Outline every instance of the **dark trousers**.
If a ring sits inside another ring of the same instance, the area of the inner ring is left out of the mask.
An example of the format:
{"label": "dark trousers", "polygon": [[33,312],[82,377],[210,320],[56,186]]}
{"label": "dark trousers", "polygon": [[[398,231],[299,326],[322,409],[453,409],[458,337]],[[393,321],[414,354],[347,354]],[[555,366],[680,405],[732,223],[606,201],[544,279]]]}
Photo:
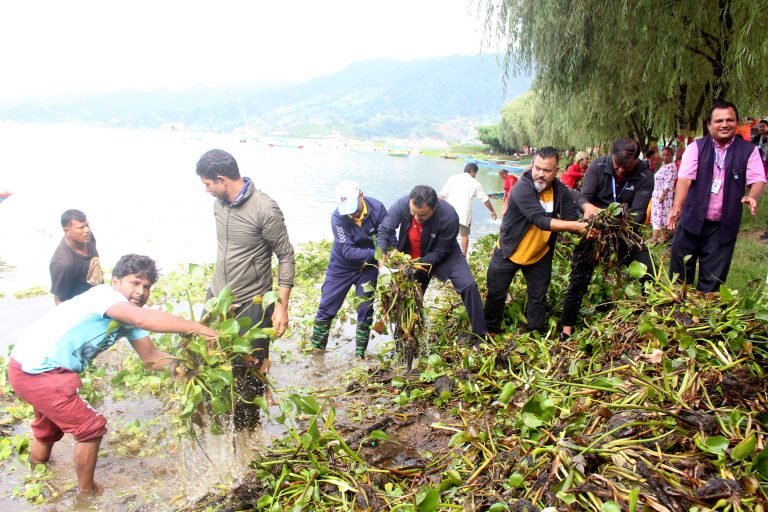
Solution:
{"label": "dark trousers", "polygon": [[506,300],[510,284],[518,270],[522,271],[527,283],[527,308],[526,315],[529,330],[543,331],[546,309],[546,296],[551,277],[552,258],[553,250],[550,249],[542,259],[532,265],[518,265],[502,255],[501,250],[497,248],[493,254],[487,272],[487,285],[488,289],[484,312],[488,331],[496,333],[500,331]]}
{"label": "dark trousers", "polygon": [[[432,275],[443,281],[450,280],[455,290],[461,297],[468,314],[473,334],[480,336],[486,336],[487,330],[483,310],[482,298],[475,280],[471,273],[469,266],[465,257],[459,253],[457,255],[437,265],[433,270]],[[424,272],[417,272],[415,276],[422,286],[422,291],[425,291],[431,279],[431,275]]]}
{"label": "dark trousers", "polygon": [[[333,319],[341,307],[351,286],[355,286],[356,296],[370,299],[361,302],[357,308],[357,318],[358,324],[370,324],[373,316],[372,301],[373,292],[377,282],[378,270],[375,266],[365,265],[362,270],[343,268],[330,263],[326,271],[326,275],[321,290],[321,298],[315,320],[328,321]],[[366,285],[370,283],[370,289],[366,291]]]}
{"label": "dark trousers", "polygon": [[[695,283],[696,267],[698,261],[698,277],[697,290],[704,292],[717,291],[727,278],[736,242],[720,243],[720,222],[705,221],[700,235],[695,235],[681,227],[676,230],[671,246],[670,277],[677,273],[679,278],[691,285]],[[688,255],[692,256],[685,263],[684,258]]]}
{"label": "dark trousers", "polygon": [[[251,340],[253,361],[240,358],[235,359],[232,370],[235,381],[235,392],[238,398],[234,406],[234,414],[233,421],[236,428],[241,429],[253,428],[260,423],[260,407],[252,402],[256,398],[264,395],[265,384],[260,376],[260,368],[265,359],[269,357],[269,345],[270,341],[267,337]],[[271,305],[265,311],[261,303],[255,304],[250,301],[236,308],[234,315],[236,319],[250,318],[252,322],[249,326],[240,330],[241,337],[251,327],[257,324],[263,328],[272,327],[271,315],[275,306]],[[206,301],[213,296],[209,289]]]}
{"label": "dark trousers", "polygon": [[[590,257],[585,256],[593,254],[595,248],[594,241],[582,239],[580,243],[574,248],[569,285],[564,299],[561,317],[561,326],[571,326],[575,325],[582,300],[589,286],[597,263]],[[645,264],[649,272],[652,267],[651,259],[646,246],[643,244],[640,249],[630,250],[626,245],[621,244],[618,251],[618,257],[622,265],[629,265],[633,260]]]}

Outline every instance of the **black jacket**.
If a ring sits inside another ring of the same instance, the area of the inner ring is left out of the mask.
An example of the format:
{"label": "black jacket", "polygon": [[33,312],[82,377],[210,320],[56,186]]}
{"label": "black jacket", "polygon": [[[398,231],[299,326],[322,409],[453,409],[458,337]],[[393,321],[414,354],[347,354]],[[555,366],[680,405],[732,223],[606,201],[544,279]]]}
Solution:
{"label": "black jacket", "polygon": [[648,204],[651,199],[654,187],[654,178],[646,162],[639,160],[633,170],[621,185],[614,181],[615,172],[611,155],[597,158],[590,164],[584,177],[581,192],[578,201],[580,207],[586,203],[590,203],[600,208],[607,208],[611,203],[616,202],[629,205],[631,211],[630,215],[633,221],[641,224],[645,221]]}
{"label": "black jacket", "polygon": [[[457,241],[457,237],[459,230],[459,221],[458,216],[453,207],[445,201],[439,199],[432,216],[423,226],[420,248],[420,261],[434,267],[457,256],[461,256],[461,250]],[[408,233],[412,220],[409,204],[409,196],[404,196],[395,202],[388,210],[385,218],[378,228],[377,246],[384,250],[388,249],[391,240],[397,231],[397,249],[402,252],[408,252]]]}
{"label": "black jacket", "polygon": [[[500,230],[499,243],[502,254],[505,258],[509,258],[515,251],[531,225],[535,225],[541,230],[550,231],[551,219],[576,220],[579,216],[579,211],[567,187],[557,179],[552,183],[554,199],[553,211],[548,213],[540,202],[540,196],[534,185],[530,169],[523,173],[518,183],[513,189],[502,222]],[[556,236],[550,236],[549,242],[550,248],[554,247]]]}

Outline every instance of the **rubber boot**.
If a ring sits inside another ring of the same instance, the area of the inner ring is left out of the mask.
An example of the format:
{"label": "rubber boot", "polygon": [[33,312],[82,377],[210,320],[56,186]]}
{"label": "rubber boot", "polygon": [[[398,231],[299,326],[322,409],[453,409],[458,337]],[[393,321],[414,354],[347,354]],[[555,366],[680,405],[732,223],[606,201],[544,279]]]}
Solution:
{"label": "rubber boot", "polygon": [[356,348],[355,353],[357,358],[364,358],[370,336],[371,324],[358,324],[356,332]]}
{"label": "rubber boot", "polygon": [[332,320],[315,320],[311,339],[312,347],[319,350],[325,350],[329,337]]}

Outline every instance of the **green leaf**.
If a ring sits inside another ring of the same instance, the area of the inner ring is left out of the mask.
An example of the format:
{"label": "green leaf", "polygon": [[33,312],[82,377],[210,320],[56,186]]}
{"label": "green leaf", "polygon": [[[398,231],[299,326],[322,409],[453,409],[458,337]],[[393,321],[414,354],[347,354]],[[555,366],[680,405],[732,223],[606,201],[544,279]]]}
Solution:
{"label": "green leaf", "polygon": [[628,506],[629,512],[636,512],[639,496],[640,490],[638,487],[634,487],[629,493],[628,498]]}
{"label": "green leaf", "polygon": [[756,436],[753,431],[748,437],[744,439],[733,448],[730,453],[732,460],[742,460],[748,457],[754,452],[757,442]]}
{"label": "green leaf", "polygon": [[387,433],[380,430],[373,430],[369,435],[370,439],[385,440],[389,440],[392,438]]}
{"label": "green leaf", "polygon": [[503,404],[508,404],[512,397],[512,396],[516,389],[516,387],[514,383],[510,381],[510,382],[505,383],[498,397],[497,401]]}
{"label": "green leaf", "polygon": [[231,383],[233,378],[231,373],[221,368],[209,368],[205,373],[212,378],[217,379],[222,381],[228,385]]}
{"label": "green leaf", "polygon": [[510,488],[517,488],[521,487],[524,481],[524,476],[518,472],[512,474],[509,478],[507,483]]}
{"label": "green leaf", "polygon": [[437,508],[440,503],[440,494],[438,490],[434,488],[430,488],[419,498],[417,498],[417,512],[434,512]]}
{"label": "green leaf", "polygon": [[488,508],[488,512],[499,512],[510,511],[509,507],[505,503],[497,502],[492,505]]}
{"label": "green leaf", "polygon": [[760,474],[764,479],[768,479],[768,448],[764,448],[755,458],[752,463],[752,469]]}
{"label": "green leaf", "polygon": [[430,367],[434,368],[438,368],[442,366],[443,366],[443,361],[440,355],[436,354],[431,354],[429,357],[427,362]]}
{"label": "green leaf", "polygon": [[706,439],[704,443],[699,445],[703,450],[709,453],[720,455],[724,454],[729,444],[727,438],[720,436],[713,436]]}
{"label": "green leaf", "polygon": [[647,266],[639,261],[633,261],[628,267],[628,272],[631,277],[638,279],[642,278],[647,272]]}
{"label": "green leaf", "polygon": [[537,428],[546,423],[537,416],[531,413],[523,412],[522,417],[524,424],[530,428]]}
{"label": "green leaf", "polygon": [[621,512],[621,508],[617,502],[610,500],[603,503],[600,508],[601,512]]}

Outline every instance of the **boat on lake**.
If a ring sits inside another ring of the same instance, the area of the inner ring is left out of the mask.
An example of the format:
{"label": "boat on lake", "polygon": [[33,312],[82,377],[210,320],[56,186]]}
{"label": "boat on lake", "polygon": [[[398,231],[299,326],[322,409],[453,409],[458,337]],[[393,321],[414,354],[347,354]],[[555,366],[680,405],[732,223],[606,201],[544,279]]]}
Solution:
{"label": "boat on lake", "polygon": [[509,162],[499,161],[490,161],[471,158],[467,158],[467,163],[474,163],[480,168],[486,168],[500,170],[506,170],[511,173],[519,175],[524,171],[524,166],[517,164],[513,164]]}
{"label": "boat on lake", "polygon": [[269,143],[268,146],[270,147],[289,148],[296,149],[300,149],[304,148],[304,145],[300,145],[285,143]]}

